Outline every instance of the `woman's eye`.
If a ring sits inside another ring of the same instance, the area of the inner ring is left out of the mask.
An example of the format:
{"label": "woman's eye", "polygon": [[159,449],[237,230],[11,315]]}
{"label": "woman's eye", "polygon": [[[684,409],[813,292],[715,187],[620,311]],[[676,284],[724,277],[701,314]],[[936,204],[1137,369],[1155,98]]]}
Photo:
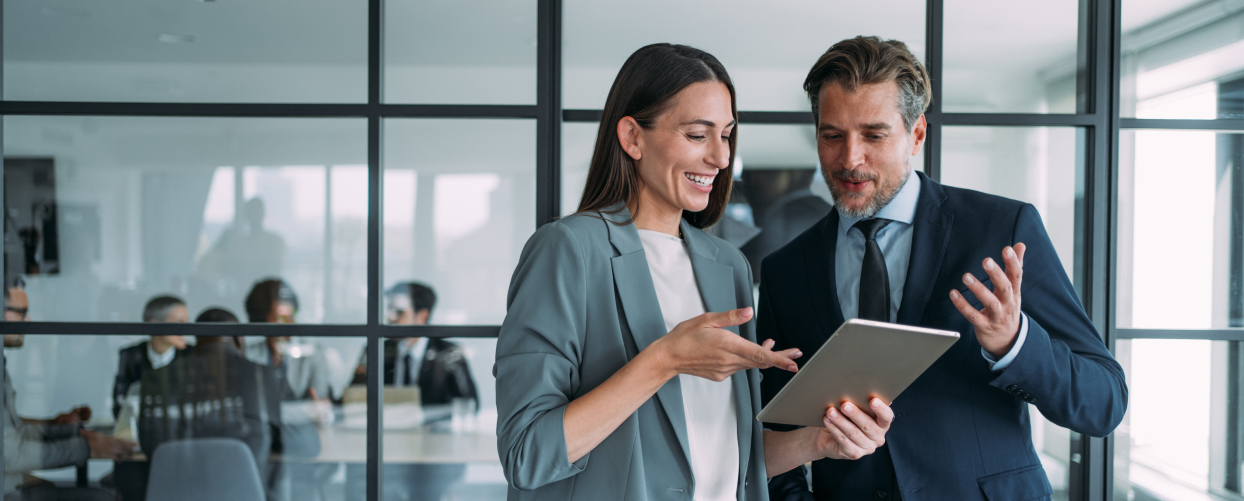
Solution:
{"label": "woman's eye", "polygon": [[699,141],[704,140],[706,136],[702,135],[700,135],[688,134],[687,137],[695,141]]}

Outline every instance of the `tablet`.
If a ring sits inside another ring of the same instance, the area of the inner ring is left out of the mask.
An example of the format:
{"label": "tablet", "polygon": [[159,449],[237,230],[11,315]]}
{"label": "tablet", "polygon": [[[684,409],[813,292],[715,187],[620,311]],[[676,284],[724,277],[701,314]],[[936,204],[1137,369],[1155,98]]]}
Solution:
{"label": "tablet", "polygon": [[889,404],[960,338],[958,332],[938,330],[856,319],[844,323],[763,409],[757,417],[760,422],[821,427],[827,408],[849,401],[871,414],[868,403],[873,396]]}

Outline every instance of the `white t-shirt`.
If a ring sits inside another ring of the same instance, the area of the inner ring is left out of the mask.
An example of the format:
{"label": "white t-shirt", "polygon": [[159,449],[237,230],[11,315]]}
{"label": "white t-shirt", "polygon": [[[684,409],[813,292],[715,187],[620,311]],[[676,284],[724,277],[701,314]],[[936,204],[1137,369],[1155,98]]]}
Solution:
{"label": "white t-shirt", "polygon": [[[731,379],[718,382],[682,373],[679,377],[681,387],[691,461],[691,467],[695,482],[694,501],[718,501],[735,500],[740,464],[737,430],[737,402]],[[638,230],[644,249],[667,332],[681,322],[706,312],[703,300],[697,285],[687,247],[681,239],[656,231]]]}

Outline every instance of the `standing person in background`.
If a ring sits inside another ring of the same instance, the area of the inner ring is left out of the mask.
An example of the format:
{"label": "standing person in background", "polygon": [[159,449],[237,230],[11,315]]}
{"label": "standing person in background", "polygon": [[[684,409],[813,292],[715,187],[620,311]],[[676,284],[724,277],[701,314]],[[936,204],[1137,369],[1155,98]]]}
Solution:
{"label": "standing person in background", "polygon": [[[446,405],[459,398],[470,399],[474,402],[473,409],[478,412],[479,400],[465,351],[458,345],[445,340],[422,337],[411,337],[400,339],[386,339],[384,345],[384,362],[383,385],[398,387],[418,386],[421,405]],[[392,501],[440,500],[456,482],[464,478],[466,466],[462,464],[430,464],[422,465],[384,464],[384,500]],[[390,325],[427,325],[437,300],[435,292],[427,285],[416,282],[401,282],[388,289],[385,295],[387,302],[387,319]],[[354,499],[365,495],[365,465],[349,465],[347,472],[347,498]],[[366,385],[366,354],[364,353],[357,367],[354,384]]]}
{"label": "standing person in background", "polygon": [[721,62],[704,51],[681,45],[655,44],[638,49],[623,65],[608,95],[578,213],[543,225],[527,242],[511,281],[507,312],[497,344],[498,451],[509,486],[509,500],[610,500],[693,499],[697,501],[767,500],[766,478],[823,456],[855,460],[882,445],[893,414],[878,398],[869,403],[873,416],[848,404],[827,410],[822,426],[784,433],[763,430],[754,418],[760,410],[760,367],[794,371],[799,350],[771,351],[772,342],[757,343],[752,312],[752,274],[741,251],[703,231],[720,220],[730,196],[737,129],[734,87]]}
{"label": "standing person in background", "polygon": [[[105,458],[114,459],[128,457],[137,445],[133,442],[117,439],[92,431],[82,429],[81,423],[90,418],[90,408],[77,408],[49,420],[28,419],[16,415],[17,397],[5,362],[4,375],[3,458],[4,476],[4,501],[36,501],[69,499],[91,501],[112,501],[114,494],[97,489],[76,488],[59,488],[41,479],[27,475],[36,470],[56,468],[83,464],[90,458]],[[9,288],[4,290],[5,322],[27,321],[28,298],[21,288]],[[3,348],[20,349],[24,344],[24,334],[4,334]]]}
{"label": "standing person in background", "polygon": [[[186,340],[184,336],[152,336],[150,340],[122,349],[119,354],[119,366],[114,386],[112,411],[114,418],[119,414],[130,385],[140,380],[145,371],[166,366],[176,357],[178,352],[186,349]],[[142,315],[143,323],[189,323],[189,313],[183,300],[173,296],[164,295],[155,297],[147,302]]]}

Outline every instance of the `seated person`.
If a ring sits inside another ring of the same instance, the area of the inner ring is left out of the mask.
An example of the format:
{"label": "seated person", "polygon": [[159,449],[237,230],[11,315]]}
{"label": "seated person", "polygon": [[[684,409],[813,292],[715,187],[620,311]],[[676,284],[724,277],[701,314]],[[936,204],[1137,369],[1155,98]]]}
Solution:
{"label": "seated person", "polygon": [[[271,365],[279,369],[278,375],[287,379],[289,392],[284,396],[283,400],[295,400],[310,399],[315,401],[332,398],[330,373],[323,351],[318,349],[300,350],[296,356],[289,356],[291,338],[287,336],[271,336],[262,341],[246,344],[245,355],[255,362]],[[284,281],[273,278],[256,283],[244,302],[249,323],[269,323],[294,324],[298,306],[298,297]]]}
{"label": "seated person", "polygon": [[[119,356],[119,367],[114,386],[113,399],[113,418],[119,415],[121,407],[131,385],[141,379],[144,372],[167,365],[175,358],[178,352],[186,349],[186,341],[184,336],[152,336],[149,342],[144,342],[122,349]],[[185,304],[181,299],[171,296],[158,296],[147,302],[143,312],[143,321],[149,323],[185,323],[189,321],[189,315]]]}
{"label": "seated person", "polygon": [[[478,412],[478,396],[465,353],[460,346],[442,339],[413,337],[402,339],[386,339],[384,345],[384,366],[383,379],[386,386],[419,386],[421,405],[450,404],[454,398],[468,398],[474,401],[474,409]],[[465,464],[384,464],[384,494],[385,500],[440,500],[453,485],[461,480],[465,473]],[[436,302],[435,292],[425,284],[414,282],[402,282],[386,291],[388,322],[393,325],[427,325]],[[349,465],[347,469],[347,493],[352,499],[365,494],[364,465]],[[366,352],[356,371],[354,384],[366,384]]]}
{"label": "seated person", "polygon": [[[34,477],[25,478],[33,471],[84,464],[88,458],[117,458],[129,456],[137,444],[80,428],[81,423],[90,417],[90,408],[80,407],[50,420],[41,420],[22,418],[16,414],[16,394],[5,363],[3,433],[4,501],[27,501],[61,499],[113,500],[113,494],[99,489],[75,488],[60,488]],[[13,288],[4,290],[5,321],[26,321],[28,301],[23,289]],[[3,341],[4,348],[21,348],[24,344],[24,334],[4,334]]]}

